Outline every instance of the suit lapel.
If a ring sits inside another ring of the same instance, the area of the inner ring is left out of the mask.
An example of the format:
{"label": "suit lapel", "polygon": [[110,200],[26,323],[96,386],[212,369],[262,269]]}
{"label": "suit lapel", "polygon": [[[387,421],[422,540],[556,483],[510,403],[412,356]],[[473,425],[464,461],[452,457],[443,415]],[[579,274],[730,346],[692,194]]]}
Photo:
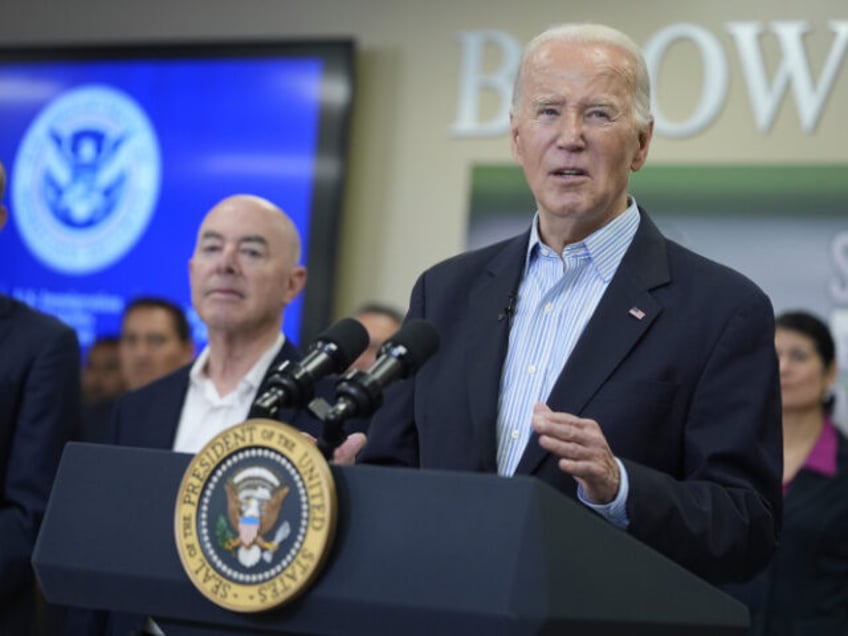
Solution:
{"label": "suit lapel", "polygon": [[500,389],[501,373],[507,351],[510,317],[504,312],[509,300],[517,291],[523,269],[529,234],[524,234],[509,241],[488,264],[481,275],[471,288],[469,295],[468,313],[471,317],[469,323],[467,366],[465,370],[472,424],[476,441],[481,453],[481,470],[494,470],[496,454],[496,438],[493,423],[497,421],[498,397]]}
{"label": "suit lapel", "polygon": [[179,423],[187,394],[191,367],[191,362],[177,372],[177,381],[165,385],[170,392],[170,396],[163,396],[160,401],[162,411],[158,418],[160,422],[167,423],[162,426],[156,426],[142,427],[150,431],[153,437],[150,441],[150,446],[154,448],[162,448],[173,449]]}
{"label": "suit lapel", "polygon": [[[580,414],[592,397],[641,338],[662,310],[662,306],[652,297],[651,290],[670,281],[665,250],[665,240],[651,221],[643,213],[638,230],[618,269],[552,389],[547,402],[552,410]],[[533,432],[515,473],[532,473],[548,454],[538,443],[538,435]]]}

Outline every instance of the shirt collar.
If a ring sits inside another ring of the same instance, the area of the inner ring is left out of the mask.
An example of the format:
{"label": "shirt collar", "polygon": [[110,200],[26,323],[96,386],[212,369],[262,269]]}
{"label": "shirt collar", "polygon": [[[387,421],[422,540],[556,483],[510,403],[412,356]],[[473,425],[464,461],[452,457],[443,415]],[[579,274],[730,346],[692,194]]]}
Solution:
{"label": "shirt collar", "polygon": [[[268,368],[285,343],[285,337],[281,332],[274,343],[268,348],[251,368],[239,384],[240,389],[248,388],[254,390],[260,386]],[[190,372],[190,382],[199,386],[203,381],[208,379],[205,369],[209,358],[209,348],[208,343],[192,365]]]}
{"label": "shirt collar", "polygon": [[[634,197],[629,196],[629,205],[624,212],[580,242],[566,246],[562,253],[587,251],[602,280],[607,284],[617,269],[639,226],[639,215],[638,206]],[[533,218],[528,246],[525,259],[525,274],[532,260],[536,258],[543,245],[538,230],[539,213],[538,209]]]}
{"label": "shirt collar", "polygon": [[837,458],[838,442],[837,433],[829,417],[825,417],[823,428],[815,444],[809,454],[802,468],[811,470],[830,477],[834,476],[837,471]]}

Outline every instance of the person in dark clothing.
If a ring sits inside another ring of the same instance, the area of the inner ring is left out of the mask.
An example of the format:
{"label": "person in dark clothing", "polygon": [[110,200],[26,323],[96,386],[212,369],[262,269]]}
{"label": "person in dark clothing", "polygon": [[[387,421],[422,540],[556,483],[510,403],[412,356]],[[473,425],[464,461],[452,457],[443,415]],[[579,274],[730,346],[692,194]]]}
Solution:
{"label": "person in dark clothing", "polygon": [[783,492],[784,498],[783,536],[777,552],[766,570],[747,585],[729,587],[728,591],[748,605],[752,621],[751,634],[757,636],[845,636],[848,632],[848,438],[835,427],[832,420],[834,399],[831,388],[837,376],[834,341],[828,327],[821,319],[807,312],[793,311],[777,316],[775,339],[780,366],[784,452]]}

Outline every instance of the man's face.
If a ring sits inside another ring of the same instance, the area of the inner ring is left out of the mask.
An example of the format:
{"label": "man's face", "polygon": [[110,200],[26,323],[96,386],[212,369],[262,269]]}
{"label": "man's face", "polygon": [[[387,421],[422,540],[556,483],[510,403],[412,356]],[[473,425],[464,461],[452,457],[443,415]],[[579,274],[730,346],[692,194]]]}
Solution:
{"label": "man's face", "polygon": [[120,348],[121,369],[129,389],[136,389],[177,369],[190,361],[193,356],[193,346],[191,342],[183,342],[178,336],[173,319],[168,311],[159,307],[138,306],[125,315],[122,326]]}
{"label": "man's face", "polygon": [[249,197],[232,197],[220,203],[208,213],[201,226],[194,252],[189,264],[192,299],[195,309],[210,331],[248,337],[280,327],[283,309],[301,290],[305,281],[305,269],[295,264],[293,230],[279,210],[271,209]]}
{"label": "man's face", "polygon": [[400,326],[392,317],[381,313],[364,313],[356,315],[356,319],[364,326],[369,336],[369,345],[350,367],[362,370],[367,370],[375,362],[381,346],[387,340],[396,333]]}
{"label": "man's face", "polygon": [[652,127],[639,131],[633,115],[633,71],[623,72],[624,68],[632,68],[627,56],[617,48],[606,45],[568,43],[552,41],[541,46],[525,62],[521,99],[511,119],[512,150],[517,162],[523,167],[526,179],[535,196],[540,211],[542,226],[563,222],[576,231],[575,240],[579,240],[601,227],[626,209],[629,172],[640,169],[646,158]]}
{"label": "man's face", "polygon": [[89,350],[86,357],[86,363],[82,371],[81,377],[83,398],[86,403],[94,403],[102,400],[114,398],[121,394],[125,388],[125,383],[121,371],[119,357],[119,347],[115,341],[95,343]]}

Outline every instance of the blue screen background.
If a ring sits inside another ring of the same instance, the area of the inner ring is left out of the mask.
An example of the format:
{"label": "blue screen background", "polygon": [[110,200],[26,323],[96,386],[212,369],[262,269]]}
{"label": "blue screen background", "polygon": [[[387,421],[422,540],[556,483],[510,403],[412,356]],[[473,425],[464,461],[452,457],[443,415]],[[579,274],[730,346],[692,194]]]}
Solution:
{"label": "blue screen background", "polygon": [[[205,344],[205,331],[190,306],[188,263],[202,216],[219,200],[234,193],[250,193],[265,197],[282,207],[294,220],[303,237],[303,264],[308,264],[311,198],[319,131],[323,64],[319,58],[286,59],[258,58],[173,59],[0,63],[0,157],[8,170],[5,203],[11,215],[0,236],[0,291],[59,317],[76,328],[84,349],[99,335],[118,335],[124,302],[138,295],[163,295],[186,308],[199,346]],[[78,276],[57,272],[38,260],[22,239],[15,222],[16,211],[11,193],[18,147],[29,126],[47,104],[70,89],[90,84],[104,84],[129,94],[143,109],[155,128],[161,157],[161,186],[152,219],[143,235],[126,255],[102,271]],[[285,311],[284,333],[300,345],[302,296]]]}

